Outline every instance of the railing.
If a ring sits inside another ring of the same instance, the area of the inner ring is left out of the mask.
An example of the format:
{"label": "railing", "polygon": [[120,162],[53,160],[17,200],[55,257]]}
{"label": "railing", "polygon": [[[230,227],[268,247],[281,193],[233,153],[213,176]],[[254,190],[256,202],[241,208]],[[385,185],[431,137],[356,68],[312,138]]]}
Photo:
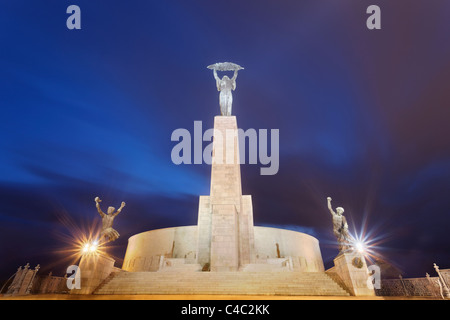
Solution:
{"label": "railing", "polygon": [[67,277],[56,277],[51,274],[45,276],[37,274],[41,266],[37,265],[34,270],[29,268],[29,263],[23,267],[19,267],[18,269],[3,285],[0,292],[6,295],[16,295],[39,294],[47,294],[52,293],[54,294],[69,293],[67,286]]}

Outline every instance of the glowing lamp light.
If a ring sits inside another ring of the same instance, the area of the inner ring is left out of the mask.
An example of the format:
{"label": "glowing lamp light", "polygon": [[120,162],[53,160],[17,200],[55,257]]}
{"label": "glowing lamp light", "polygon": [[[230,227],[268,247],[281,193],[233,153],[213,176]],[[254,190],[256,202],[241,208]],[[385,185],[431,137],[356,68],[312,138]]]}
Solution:
{"label": "glowing lamp light", "polygon": [[359,241],[357,242],[356,242],[354,247],[355,247],[356,250],[360,253],[364,253],[365,251],[365,247],[363,243]]}
{"label": "glowing lamp light", "polygon": [[91,243],[86,243],[82,248],[82,250],[81,250],[83,254],[91,254],[96,253],[96,252],[98,248],[98,241],[95,241]]}

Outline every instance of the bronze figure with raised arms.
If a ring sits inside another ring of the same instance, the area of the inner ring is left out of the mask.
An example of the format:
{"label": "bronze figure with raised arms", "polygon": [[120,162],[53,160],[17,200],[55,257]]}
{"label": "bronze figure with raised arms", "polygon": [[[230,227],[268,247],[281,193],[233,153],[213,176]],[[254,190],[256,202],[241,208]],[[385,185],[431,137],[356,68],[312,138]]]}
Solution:
{"label": "bronze figure with raised arms", "polygon": [[122,210],[126,206],[125,202],[122,202],[120,207],[116,212],[113,206],[108,207],[107,214],[102,211],[100,207],[100,202],[102,201],[98,196],[95,199],[97,209],[99,213],[102,218],[102,229],[100,235],[100,240],[104,237],[109,240],[106,242],[111,242],[116,240],[120,235],[116,230],[112,228],[114,219]]}
{"label": "bronze figure with raised arms", "polygon": [[[221,62],[223,63],[218,63],[208,66],[208,68],[213,70],[214,77],[216,81],[216,85],[217,89],[220,93],[219,97],[219,101],[221,113],[222,116],[231,116],[233,98],[232,93],[236,88],[236,79],[238,74],[238,70],[244,69],[242,67],[236,64],[228,62]],[[222,79],[218,76],[217,71],[234,71],[233,77],[231,79],[226,75],[222,77]]]}

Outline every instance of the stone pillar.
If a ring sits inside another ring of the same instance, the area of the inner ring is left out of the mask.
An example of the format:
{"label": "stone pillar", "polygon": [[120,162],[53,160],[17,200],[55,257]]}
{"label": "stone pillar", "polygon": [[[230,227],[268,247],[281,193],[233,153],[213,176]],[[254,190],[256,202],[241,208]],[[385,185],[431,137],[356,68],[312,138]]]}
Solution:
{"label": "stone pillar", "polygon": [[236,271],[244,264],[251,263],[254,253],[253,218],[251,196],[242,196],[238,131],[237,124],[235,116],[216,116],[214,123],[214,132],[212,158],[211,181],[210,196],[200,196],[198,223],[198,242],[197,259],[204,269],[212,271]]}
{"label": "stone pillar", "polygon": [[351,294],[355,296],[375,296],[375,292],[373,287],[370,288],[368,284],[370,281],[369,277],[369,273],[365,259],[363,255],[357,252],[350,252],[340,253],[334,260],[335,267],[335,271]]}
{"label": "stone pillar", "polygon": [[236,118],[235,116],[216,116],[214,123],[214,133],[212,161],[211,182],[210,194],[212,199],[212,204],[229,205],[234,205],[239,213],[240,210],[242,193],[241,188],[241,181],[239,155],[238,132]]}
{"label": "stone pillar", "polygon": [[81,289],[72,289],[69,294],[92,294],[97,287],[109,276],[112,271],[114,266],[115,260],[109,257],[99,254],[88,254],[82,256],[80,263],[78,267],[78,272],[80,272],[80,279]]}
{"label": "stone pillar", "polygon": [[198,232],[197,255],[197,263],[201,265],[204,271],[210,271],[211,240],[211,226],[212,212],[210,200],[210,196],[200,196],[199,202],[198,219]]}
{"label": "stone pillar", "polygon": [[242,206],[241,212],[239,216],[239,240],[240,266],[243,266],[247,264],[255,263],[254,241],[254,233],[253,214],[252,199],[250,195],[242,195]]}

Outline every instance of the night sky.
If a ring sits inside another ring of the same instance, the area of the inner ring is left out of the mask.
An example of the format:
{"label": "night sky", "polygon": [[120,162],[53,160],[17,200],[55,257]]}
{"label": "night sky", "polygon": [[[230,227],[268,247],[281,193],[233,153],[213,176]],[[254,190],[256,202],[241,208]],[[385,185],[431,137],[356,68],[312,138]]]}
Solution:
{"label": "night sky", "polygon": [[[143,1],[60,1],[0,1],[0,279],[7,279],[20,265],[41,263],[42,272],[62,275],[69,262],[66,251],[74,246],[74,239],[101,222],[95,208],[94,196],[103,198],[102,208],[128,203],[113,225],[122,236],[107,251],[117,257],[116,266],[121,266],[129,236],[152,229],[197,224],[198,195],[209,195],[211,167],[207,165],[174,165],[171,160],[171,133],[179,127],[193,131],[194,121],[203,121],[204,129],[212,127],[214,116],[219,113],[218,96],[212,72],[205,67],[219,61],[232,61],[245,67],[238,75],[233,107],[240,129],[280,129],[280,170],[275,176],[259,175],[260,165],[241,165],[243,193],[252,195],[255,225],[280,227],[305,232],[319,239],[325,266],[330,268],[337,253],[326,197],[331,195],[334,207],[343,206],[352,234],[364,232],[376,245],[373,251],[410,277],[434,275],[433,262],[444,268],[450,268],[450,89],[450,2],[445,0],[425,1],[300,0],[294,1]],[[382,12],[382,30],[368,30],[366,8],[372,4],[380,5]],[[81,30],[68,30],[66,9],[71,3],[81,7]]]}

